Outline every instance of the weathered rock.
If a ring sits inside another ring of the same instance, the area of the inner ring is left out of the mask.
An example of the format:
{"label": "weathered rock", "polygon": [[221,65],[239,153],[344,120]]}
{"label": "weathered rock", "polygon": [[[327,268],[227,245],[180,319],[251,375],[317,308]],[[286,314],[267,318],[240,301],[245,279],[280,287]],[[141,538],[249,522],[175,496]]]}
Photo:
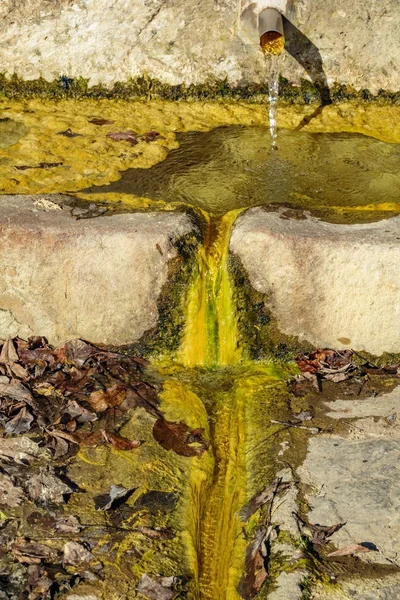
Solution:
{"label": "weathered rock", "polygon": [[[400,585],[400,575],[398,559],[400,544],[398,533],[400,524],[399,509],[400,487],[399,483],[400,427],[396,422],[388,423],[384,417],[400,399],[400,391],[398,387],[390,393],[362,400],[352,399],[329,402],[330,414],[348,424],[348,434],[312,437],[309,441],[308,451],[305,462],[296,471],[306,492],[305,500],[310,507],[308,517],[311,523],[331,525],[341,522],[346,524],[332,536],[332,542],[339,550],[353,544],[370,543],[371,551],[357,555],[361,562],[358,570],[351,577],[339,578],[337,591],[315,588],[312,595],[315,600],[333,600],[357,598],[364,600],[394,600],[399,597]],[[374,416],[374,421],[366,419],[365,415]],[[375,575],[365,577],[365,572]]]}
{"label": "weathered rock", "polygon": [[366,542],[376,545],[380,552],[369,553],[372,561],[384,563],[386,558],[394,560],[400,551],[400,541],[397,534],[400,526],[400,485],[399,476],[400,440],[373,439],[359,440],[347,440],[337,436],[325,437],[311,437],[307,457],[303,465],[298,470],[302,483],[312,486],[313,492],[306,497],[312,508],[308,516],[311,522],[326,525],[332,525],[339,522],[347,524],[334,535],[333,541],[338,548]]}
{"label": "weathered rock", "polygon": [[[72,77],[82,76],[90,79],[92,84],[102,82],[108,84],[146,73],[150,76],[171,84],[203,82],[210,78],[227,79],[234,84],[265,80],[265,67],[256,32],[249,36],[243,28],[240,16],[244,3],[237,0],[187,0],[183,3],[176,0],[112,0],[56,0],[50,3],[46,0],[3,0],[0,7],[1,30],[0,35],[0,58],[2,69],[29,79],[42,75],[49,80],[62,74]],[[285,11],[289,19],[285,22],[286,58],[282,65],[282,74],[295,82],[308,75],[322,86],[337,81],[376,91],[380,88],[398,89],[400,85],[400,47],[398,43],[398,32],[400,25],[400,12],[394,0],[353,0],[337,0],[334,6],[322,0],[299,0],[287,3],[294,9]]]}
{"label": "weathered rock", "polygon": [[387,352],[400,352],[400,330],[397,325],[400,312],[400,252],[399,217],[369,224],[349,225],[330,224],[311,217],[304,220],[291,219],[284,216],[284,210],[270,212],[257,208],[248,211],[239,218],[232,234],[231,249],[240,259],[249,276],[252,286],[258,291],[267,295],[270,308],[279,328],[284,334],[293,335],[319,346],[365,350],[377,355]]}
{"label": "weathered rock", "polygon": [[44,199],[54,203],[53,210],[49,210],[49,205],[34,196],[2,196],[0,210],[0,338],[18,335],[25,338],[30,335],[45,335],[51,343],[58,344],[74,337],[81,337],[97,343],[125,344],[137,341],[143,333],[156,325],[158,317],[157,302],[163,286],[167,282],[169,260],[178,255],[173,243],[193,229],[189,216],[173,212],[124,214],[80,220],[71,217],[70,210],[60,210],[56,203],[61,197],[53,195]]}

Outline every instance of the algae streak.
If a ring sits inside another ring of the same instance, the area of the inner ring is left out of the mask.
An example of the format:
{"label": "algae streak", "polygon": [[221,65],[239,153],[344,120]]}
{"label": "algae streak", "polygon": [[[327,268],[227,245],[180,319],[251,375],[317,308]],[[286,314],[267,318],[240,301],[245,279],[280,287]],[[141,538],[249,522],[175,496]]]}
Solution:
{"label": "algae streak", "polygon": [[240,360],[241,352],[238,342],[238,331],[233,296],[228,268],[229,244],[231,230],[234,222],[241,210],[234,210],[221,217],[212,217],[206,213],[202,213],[207,223],[205,241],[198,251],[198,266],[193,278],[188,294],[188,303],[186,329],[178,358],[180,363],[186,366],[205,366],[214,367],[218,365],[225,365],[234,364]]}
{"label": "algae streak", "polygon": [[[240,518],[240,511],[253,495],[272,481],[277,470],[274,434],[277,426],[269,424],[270,418],[287,419],[286,387],[281,381],[287,376],[287,372],[272,364],[252,364],[243,362],[239,365],[205,371],[170,368],[173,378],[165,381],[162,393],[160,408],[168,420],[179,422],[183,421],[191,428],[201,428],[205,439],[211,442],[209,449],[200,456],[190,459],[190,469],[182,519],[184,530],[181,534],[186,546],[187,557],[192,575],[190,594],[191,600],[239,600],[242,596],[238,590],[245,568],[246,552],[258,515],[246,522]],[[169,369],[164,366],[164,375]]]}

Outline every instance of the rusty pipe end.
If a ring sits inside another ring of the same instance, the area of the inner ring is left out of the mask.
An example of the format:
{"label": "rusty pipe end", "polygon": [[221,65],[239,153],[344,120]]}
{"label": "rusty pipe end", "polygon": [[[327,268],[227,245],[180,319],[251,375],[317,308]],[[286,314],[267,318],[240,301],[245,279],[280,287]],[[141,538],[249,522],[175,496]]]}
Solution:
{"label": "rusty pipe end", "polygon": [[283,22],[281,13],[276,8],[266,8],[260,12],[258,19],[258,28],[260,40],[260,45],[264,53],[267,54],[278,55],[282,53],[285,44],[284,37]]}

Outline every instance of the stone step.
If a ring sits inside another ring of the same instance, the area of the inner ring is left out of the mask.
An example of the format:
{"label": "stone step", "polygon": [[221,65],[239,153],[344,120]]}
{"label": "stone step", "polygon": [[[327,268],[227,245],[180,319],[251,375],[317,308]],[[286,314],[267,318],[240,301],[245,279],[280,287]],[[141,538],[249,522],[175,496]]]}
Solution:
{"label": "stone step", "polygon": [[74,337],[79,337],[98,343],[121,345],[135,342],[148,330],[154,327],[158,320],[157,302],[168,277],[168,262],[179,255],[174,243],[196,228],[187,214],[176,212],[120,214],[78,220],[71,215],[71,208],[63,206],[63,196],[2,196],[0,203],[0,337],[43,335],[53,344],[61,344]]}
{"label": "stone step", "polygon": [[231,239],[230,249],[240,260],[248,274],[252,286],[258,291],[267,295],[270,310],[280,332],[321,347],[350,348],[367,351],[375,355],[400,352],[400,216],[369,224],[345,225],[326,223],[312,217],[301,219],[288,218],[283,208],[274,213],[255,207],[247,211],[237,220]]}

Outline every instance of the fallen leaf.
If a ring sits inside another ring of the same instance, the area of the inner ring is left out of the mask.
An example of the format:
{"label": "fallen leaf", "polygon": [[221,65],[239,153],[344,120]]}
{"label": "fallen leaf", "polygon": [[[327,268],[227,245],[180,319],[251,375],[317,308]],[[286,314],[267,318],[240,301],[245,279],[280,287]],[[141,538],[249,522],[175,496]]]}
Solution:
{"label": "fallen leaf", "polygon": [[293,414],[294,419],[295,419],[301,422],[308,421],[313,419],[313,414],[309,411],[300,411],[300,412]]}
{"label": "fallen leaf", "polygon": [[9,367],[11,371],[13,376],[24,381],[28,381],[30,378],[29,372],[21,365],[18,363],[14,363]]}
{"label": "fallen leaf", "polygon": [[19,411],[12,419],[7,422],[5,426],[5,430],[8,435],[16,435],[25,433],[30,430],[34,418],[29,412],[26,407],[22,407]]}
{"label": "fallen leaf", "polygon": [[331,373],[324,375],[325,379],[333,382],[334,383],[339,383],[339,382],[347,380],[349,377],[347,373],[344,373],[341,372],[337,373]]}
{"label": "fallen leaf", "polygon": [[50,163],[44,162],[42,162],[37,165],[14,165],[17,170],[37,169],[41,169],[54,168],[60,166],[64,165],[63,164],[62,162]]}
{"label": "fallen leaf", "polygon": [[16,540],[12,546],[12,551],[14,556],[20,563],[27,564],[39,564],[43,561],[48,562],[54,562],[57,557],[57,553],[54,549],[42,544],[19,538]]}
{"label": "fallen leaf", "polygon": [[69,541],[64,545],[63,552],[63,560],[64,564],[68,564],[76,566],[84,563],[88,563],[94,559],[94,555],[81,544],[74,541]]}
{"label": "fallen leaf", "polygon": [[328,543],[331,536],[336,532],[346,525],[346,523],[339,523],[332,526],[327,526],[316,524],[310,523],[301,517],[297,513],[293,513],[297,520],[299,524],[304,527],[308,528],[311,534],[311,542],[316,545],[324,545]]}
{"label": "fallen leaf", "polygon": [[265,582],[267,577],[266,562],[265,558],[266,554],[265,547],[264,547],[267,534],[267,530],[264,526],[257,531],[253,542],[247,549],[245,561],[245,574],[243,575],[239,585],[239,590],[242,596],[247,599],[253,598],[259,591]]}
{"label": "fallen leaf", "polygon": [[77,516],[70,515],[66,517],[60,517],[56,519],[55,528],[58,532],[63,533],[76,533],[81,532],[82,526]]}
{"label": "fallen leaf", "polygon": [[160,134],[158,132],[154,131],[148,131],[150,132],[146,132],[142,137],[143,140],[147,143],[151,142],[155,140],[160,137]]}
{"label": "fallen leaf", "polygon": [[110,444],[118,450],[126,451],[131,450],[137,448],[141,446],[142,442],[138,440],[131,441],[123,437],[114,434],[105,430],[101,430],[102,435],[106,442]]}
{"label": "fallen leaf", "polygon": [[65,409],[65,413],[63,414],[68,414],[72,419],[76,419],[79,423],[92,422],[97,420],[98,418],[96,414],[90,411],[83,407],[74,400],[70,400],[67,405]]}
{"label": "fallen leaf", "polygon": [[105,390],[100,390],[92,392],[88,400],[91,407],[97,412],[103,412],[109,408],[112,408],[120,405],[124,400],[126,396],[126,388],[121,385],[117,384]]}
{"label": "fallen leaf", "polygon": [[354,545],[349,545],[335,551],[331,552],[327,555],[328,558],[347,556],[362,552],[370,552],[371,548],[368,547],[361,544],[352,544]]}
{"label": "fallen leaf", "polygon": [[128,489],[120,485],[112,485],[108,493],[97,495],[94,500],[95,504],[96,510],[100,510],[105,511],[116,508],[131,496],[137,488],[132,488]]}
{"label": "fallen leaf", "polygon": [[41,468],[38,474],[32,475],[26,479],[25,488],[28,494],[33,501],[43,504],[53,503],[60,504],[65,502],[64,496],[72,493],[72,488],[56,476],[51,468]]}
{"label": "fallen leaf", "polygon": [[151,600],[171,600],[174,596],[174,592],[170,588],[162,586],[161,584],[146,574],[143,574],[141,579],[137,587],[138,591],[146,596]]}
{"label": "fallen leaf", "polygon": [[253,496],[249,502],[241,509],[240,514],[240,518],[245,521],[246,521],[262,506],[266,503],[272,501],[276,495],[286,491],[291,487],[291,483],[287,482],[283,482],[280,480],[276,480],[274,483],[268,486],[261,492]]}
{"label": "fallen leaf", "polygon": [[113,124],[115,121],[103,118],[96,118],[96,117],[89,120],[90,123],[100,126],[111,124]]}
{"label": "fallen leaf", "polygon": [[63,135],[63,136],[71,138],[80,137],[82,136],[82,134],[74,133],[69,127],[67,130],[63,131],[57,132],[57,135]]}
{"label": "fallen leaf", "polygon": [[19,464],[27,464],[33,461],[40,453],[40,448],[38,444],[26,436],[13,438],[0,438],[0,458],[2,457],[6,460],[12,460]]}
{"label": "fallen leaf", "polygon": [[202,454],[208,449],[209,445],[202,436],[203,430],[199,429],[195,430],[191,430],[185,423],[181,422],[178,423],[170,422],[162,418],[157,420],[153,427],[153,435],[156,441],[166,450],[171,450],[179,455],[189,457],[198,456]]}
{"label": "fallen leaf", "polygon": [[14,343],[12,339],[8,339],[3,345],[0,355],[0,364],[10,365],[19,361],[19,359]]}
{"label": "fallen leaf", "polygon": [[129,142],[132,146],[138,144],[138,137],[137,135],[134,131],[130,130],[126,130],[128,131],[120,132],[113,132],[107,133],[106,137],[107,137],[115,141],[124,141]]}
{"label": "fallen leaf", "polygon": [[22,383],[18,382],[14,382],[10,383],[0,383],[0,396],[7,397],[12,399],[18,402],[23,402],[27,404],[33,408],[37,408],[38,404],[31,393]]}
{"label": "fallen leaf", "polygon": [[0,504],[9,507],[14,508],[21,505],[22,501],[26,498],[22,488],[14,484],[11,477],[4,473],[0,473]]}

